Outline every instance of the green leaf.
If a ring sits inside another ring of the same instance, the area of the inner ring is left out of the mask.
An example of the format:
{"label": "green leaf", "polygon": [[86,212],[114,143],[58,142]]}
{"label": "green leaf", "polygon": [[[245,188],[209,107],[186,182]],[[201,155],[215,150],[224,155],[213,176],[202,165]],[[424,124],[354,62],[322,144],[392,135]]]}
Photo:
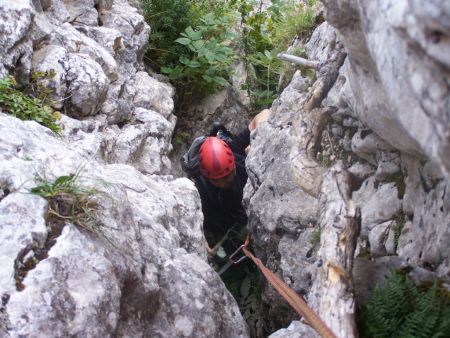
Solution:
{"label": "green leaf", "polygon": [[209,51],[205,54],[206,59],[211,63],[215,60],[215,54]]}
{"label": "green leaf", "polygon": [[213,82],[213,78],[205,74],[201,77],[208,83],[209,83]]}
{"label": "green leaf", "polygon": [[198,50],[200,50],[205,44],[206,43],[202,40],[196,40],[198,41],[193,41],[192,45]]}
{"label": "green leaf", "polygon": [[214,82],[222,86],[227,86],[230,84],[222,77],[215,76],[213,79],[214,79]]}
{"label": "green leaf", "polygon": [[188,28],[186,28],[185,32],[190,39],[193,40],[198,40],[202,38],[202,33],[197,31],[194,31],[190,25]]}
{"label": "green leaf", "polygon": [[179,38],[174,41],[177,42],[183,45],[187,45],[191,43],[191,40],[187,38]]}
{"label": "green leaf", "polygon": [[65,185],[65,184],[70,182],[74,178],[71,176],[61,176],[57,178],[54,183],[55,186],[60,186]]}
{"label": "green leaf", "polygon": [[38,187],[33,187],[30,191],[31,193],[39,195],[43,194],[46,190],[44,186],[36,186]]}

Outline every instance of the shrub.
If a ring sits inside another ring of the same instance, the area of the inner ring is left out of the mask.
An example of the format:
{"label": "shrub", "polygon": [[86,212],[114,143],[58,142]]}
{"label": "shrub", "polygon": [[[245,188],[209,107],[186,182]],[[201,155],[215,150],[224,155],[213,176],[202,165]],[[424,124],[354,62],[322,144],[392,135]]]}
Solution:
{"label": "shrub", "polygon": [[[46,103],[49,100],[47,96],[39,98],[29,96],[16,89],[16,80],[11,76],[0,79],[0,106],[2,110],[22,120],[33,120],[57,133],[60,133],[60,127],[55,123],[59,117],[59,113],[53,111],[53,109]],[[43,95],[44,91],[39,92]]]}
{"label": "shrub", "polygon": [[234,20],[226,4],[221,2],[170,0],[155,1],[147,0],[141,0],[146,20],[152,28],[149,47],[146,53],[145,61],[155,69],[168,75],[176,87],[182,104],[193,99],[199,99],[218,90],[228,84],[227,79],[229,75],[234,52],[230,47],[232,26]]}
{"label": "shrub", "polygon": [[246,87],[254,109],[258,110],[269,107],[279,92],[279,78],[283,70],[283,64],[277,57],[278,53],[286,50],[295,37],[299,36],[302,41],[313,31],[315,20],[311,7],[315,4],[316,0],[311,0],[305,5],[292,0],[285,1],[273,0],[267,10],[263,11],[261,6],[258,11],[254,11],[254,4],[247,0],[240,0],[239,10],[242,16],[243,28],[243,43],[246,56],[247,70],[250,75]]}
{"label": "shrub", "polygon": [[[258,111],[271,105],[278,92],[278,85],[282,64],[276,55],[287,48],[297,34],[302,39],[311,34],[315,19],[311,8],[317,0],[309,0],[306,4],[299,4],[293,0],[273,0],[267,10],[263,10],[262,1],[248,0],[213,1],[199,0],[163,0],[159,1],[141,0],[146,20],[152,28],[149,47],[146,54],[146,63],[156,70],[167,74],[177,88],[181,105],[197,100],[216,91],[227,84],[230,73],[230,66],[234,59],[234,53],[230,47],[230,41],[234,40],[235,47],[242,49],[244,53],[243,60],[247,65],[248,80],[242,89],[248,91],[253,108]],[[242,40],[238,41],[228,33],[237,26],[236,16],[240,14],[240,26],[243,35]]]}
{"label": "shrub", "polygon": [[189,1],[183,0],[161,0],[157,1],[151,0],[141,0],[141,4],[146,22],[150,24],[151,28],[151,34],[149,44],[145,56],[145,61],[153,68],[159,72],[162,66],[170,66],[176,64],[183,49],[182,46],[175,43],[174,42],[187,27],[193,24],[191,5]]}
{"label": "shrub", "polygon": [[172,67],[161,67],[162,72],[168,74],[170,79],[173,80],[177,88],[181,89],[183,95],[190,97],[203,97],[216,91],[222,87],[228,85],[226,78],[230,71],[230,65],[234,59],[233,54],[233,50],[228,46],[230,42],[230,33],[228,33],[230,22],[228,17],[216,18],[211,12],[201,18],[200,23],[195,30],[189,25],[175,42],[183,46],[183,53],[179,58],[179,63]]}

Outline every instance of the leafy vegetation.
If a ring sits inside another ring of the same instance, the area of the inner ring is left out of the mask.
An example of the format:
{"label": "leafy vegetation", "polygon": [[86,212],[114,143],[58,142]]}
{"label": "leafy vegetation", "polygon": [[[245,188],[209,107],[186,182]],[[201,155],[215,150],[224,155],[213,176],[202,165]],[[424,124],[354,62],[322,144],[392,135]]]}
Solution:
{"label": "leafy vegetation", "polygon": [[[268,8],[263,9],[263,2],[254,0],[207,1],[203,0],[165,0],[159,1],[141,0],[146,20],[152,28],[150,46],[146,53],[145,60],[151,67],[168,75],[177,88],[181,105],[197,100],[227,85],[232,72],[231,65],[239,57],[246,65],[249,80],[242,88],[248,91],[254,110],[269,107],[279,90],[279,78],[282,68],[282,63],[277,57],[278,53],[285,50],[296,36],[303,40],[310,34],[315,23],[312,8],[317,0],[309,0],[306,4],[300,4],[293,0],[273,0]],[[242,40],[238,41],[232,33],[235,30],[242,31]],[[235,50],[243,50],[243,55],[236,56],[231,47],[231,40]]]}
{"label": "leafy vegetation", "polygon": [[245,321],[246,321],[251,333],[251,337],[258,337],[257,332],[261,329],[256,326],[262,323],[262,315],[261,295],[262,291],[260,277],[259,273],[255,265],[247,259],[235,266],[233,266],[222,276],[221,276],[227,288],[236,300]]}
{"label": "leafy vegetation", "polygon": [[186,104],[186,101],[197,100],[217,91],[218,89],[228,85],[227,78],[231,72],[230,66],[234,59],[234,52],[229,46],[232,39],[231,33],[235,19],[225,3],[219,1],[191,0],[165,0],[161,1],[141,0],[146,20],[152,27],[152,33],[149,47],[146,53],[145,60],[151,67],[168,75],[176,87],[182,104]]}
{"label": "leafy vegetation", "polygon": [[96,217],[96,213],[99,207],[98,203],[95,200],[95,196],[99,193],[96,189],[83,187],[79,182],[79,172],[74,175],[60,176],[51,183],[44,177],[38,177],[39,184],[30,190],[31,193],[41,196],[47,199],[49,204],[47,213],[49,222],[58,225],[62,223],[69,222],[91,232],[99,232],[100,228],[100,224]]}
{"label": "leafy vegetation", "polygon": [[60,128],[56,123],[57,119],[59,118],[60,114],[54,111],[49,105],[50,99],[48,89],[47,91],[38,79],[43,76],[52,76],[52,73],[35,73],[32,77],[32,83],[31,90],[32,94],[36,95],[35,97],[25,94],[16,88],[17,85],[15,79],[11,76],[0,79],[0,106],[2,110],[22,120],[33,120],[57,133],[60,133]]}
{"label": "leafy vegetation", "polygon": [[271,5],[263,10],[262,1],[237,0],[243,24],[243,42],[246,58],[247,71],[249,75],[246,88],[252,101],[253,108],[257,110],[270,106],[279,91],[279,77],[282,72],[283,63],[276,57],[278,53],[286,50],[294,38],[298,37],[304,41],[312,31],[315,21],[312,8],[315,4],[315,0],[308,1],[306,5],[290,0],[285,1],[277,0],[271,1]]}
{"label": "leafy vegetation", "polygon": [[383,288],[377,287],[374,291],[373,297],[367,305],[363,307],[359,320],[361,337],[381,338],[392,337],[413,337],[417,338],[442,337],[450,337],[450,303],[449,298],[444,291],[439,289],[437,283],[427,290],[422,290],[415,286],[411,279],[398,273],[392,272],[385,284]]}
{"label": "leafy vegetation", "polygon": [[[261,293],[262,291],[260,274],[256,266],[249,259],[245,259],[238,264],[230,266],[221,276],[225,285],[236,300],[243,316],[246,321],[251,333],[251,337],[259,337],[262,335],[257,335],[257,331],[262,329],[256,326],[263,324],[262,316]],[[222,243],[220,248],[215,255],[209,257],[209,263],[217,272],[228,262],[228,258],[245,240],[248,233],[246,227],[241,224],[237,224],[227,233],[226,240]],[[215,244],[223,239],[223,234],[213,233],[208,231],[204,234],[210,244]],[[241,258],[243,253],[239,251],[235,259]]]}
{"label": "leafy vegetation", "polygon": [[185,29],[175,41],[184,47],[176,65],[169,67],[161,67],[162,72],[168,74],[169,78],[181,89],[181,93],[190,97],[202,97],[213,93],[219,88],[229,84],[225,78],[230,71],[229,67],[234,59],[233,54],[233,50],[228,46],[230,42],[230,33],[228,33],[229,20],[227,17],[217,18],[210,12],[200,19],[200,23],[195,30],[190,26]]}

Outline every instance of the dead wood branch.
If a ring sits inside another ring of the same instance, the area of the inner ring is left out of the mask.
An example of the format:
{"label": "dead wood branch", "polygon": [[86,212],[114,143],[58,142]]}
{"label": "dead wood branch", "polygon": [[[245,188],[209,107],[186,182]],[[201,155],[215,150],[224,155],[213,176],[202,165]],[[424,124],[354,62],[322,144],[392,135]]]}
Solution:
{"label": "dead wood branch", "polygon": [[328,171],[323,180],[320,199],[321,209],[320,225],[321,229],[321,245],[318,254],[323,263],[319,269],[312,289],[310,293],[310,300],[323,320],[338,337],[354,338],[358,336],[355,319],[355,313],[356,307],[354,295],[352,275],[353,257],[360,228],[360,211],[350,199],[350,180],[348,172],[339,163]]}
{"label": "dead wood branch", "polygon": [[322,63],[318,66],[317,79],[313,85],[304,104],[304,108],[309,111],[320,106],[323,100],[328,94],[328,93],[333,86],[338,76],[340,67],[342,66],[345,60],[346,54],[344,51],[344,46],[340,43],[336,43],[336,47],[331,56],[326,62]]}
{"label": "dead wood branch", "polygon": [[280,59],[298,65],[317,70],[319,66],[320,63],[316,61],[311,61],[304,58],[285,53],[280,53],[276,56]]}

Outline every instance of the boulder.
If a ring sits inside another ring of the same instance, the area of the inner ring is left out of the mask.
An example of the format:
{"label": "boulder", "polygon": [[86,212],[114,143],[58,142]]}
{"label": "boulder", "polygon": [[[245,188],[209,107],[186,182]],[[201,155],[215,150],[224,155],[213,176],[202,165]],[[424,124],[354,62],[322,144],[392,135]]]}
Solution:
{"label": "boulder", "polygon": [[35,11],[31,0],[19,0],[17,1],[2,1],[0,4],[0,45],[2,46],[0,53],[0,79],[10,74],[9,71],[13,71],[16,76],[21,80],[25,79],[29,73],[29,66],[32,55],[32,44],[27,38],[30,31]]}
{"label": "boulder", "polygon": [[394,183],[380,183],[373,177],[370,177],[364,182],[359,190],[354,192],[352,198],[361,209],[362,221],[361,235],[365,237],[373,227],[382,222],[392,219],[395,214],[401,209],[401,201],[398,197],[398,189]]}

